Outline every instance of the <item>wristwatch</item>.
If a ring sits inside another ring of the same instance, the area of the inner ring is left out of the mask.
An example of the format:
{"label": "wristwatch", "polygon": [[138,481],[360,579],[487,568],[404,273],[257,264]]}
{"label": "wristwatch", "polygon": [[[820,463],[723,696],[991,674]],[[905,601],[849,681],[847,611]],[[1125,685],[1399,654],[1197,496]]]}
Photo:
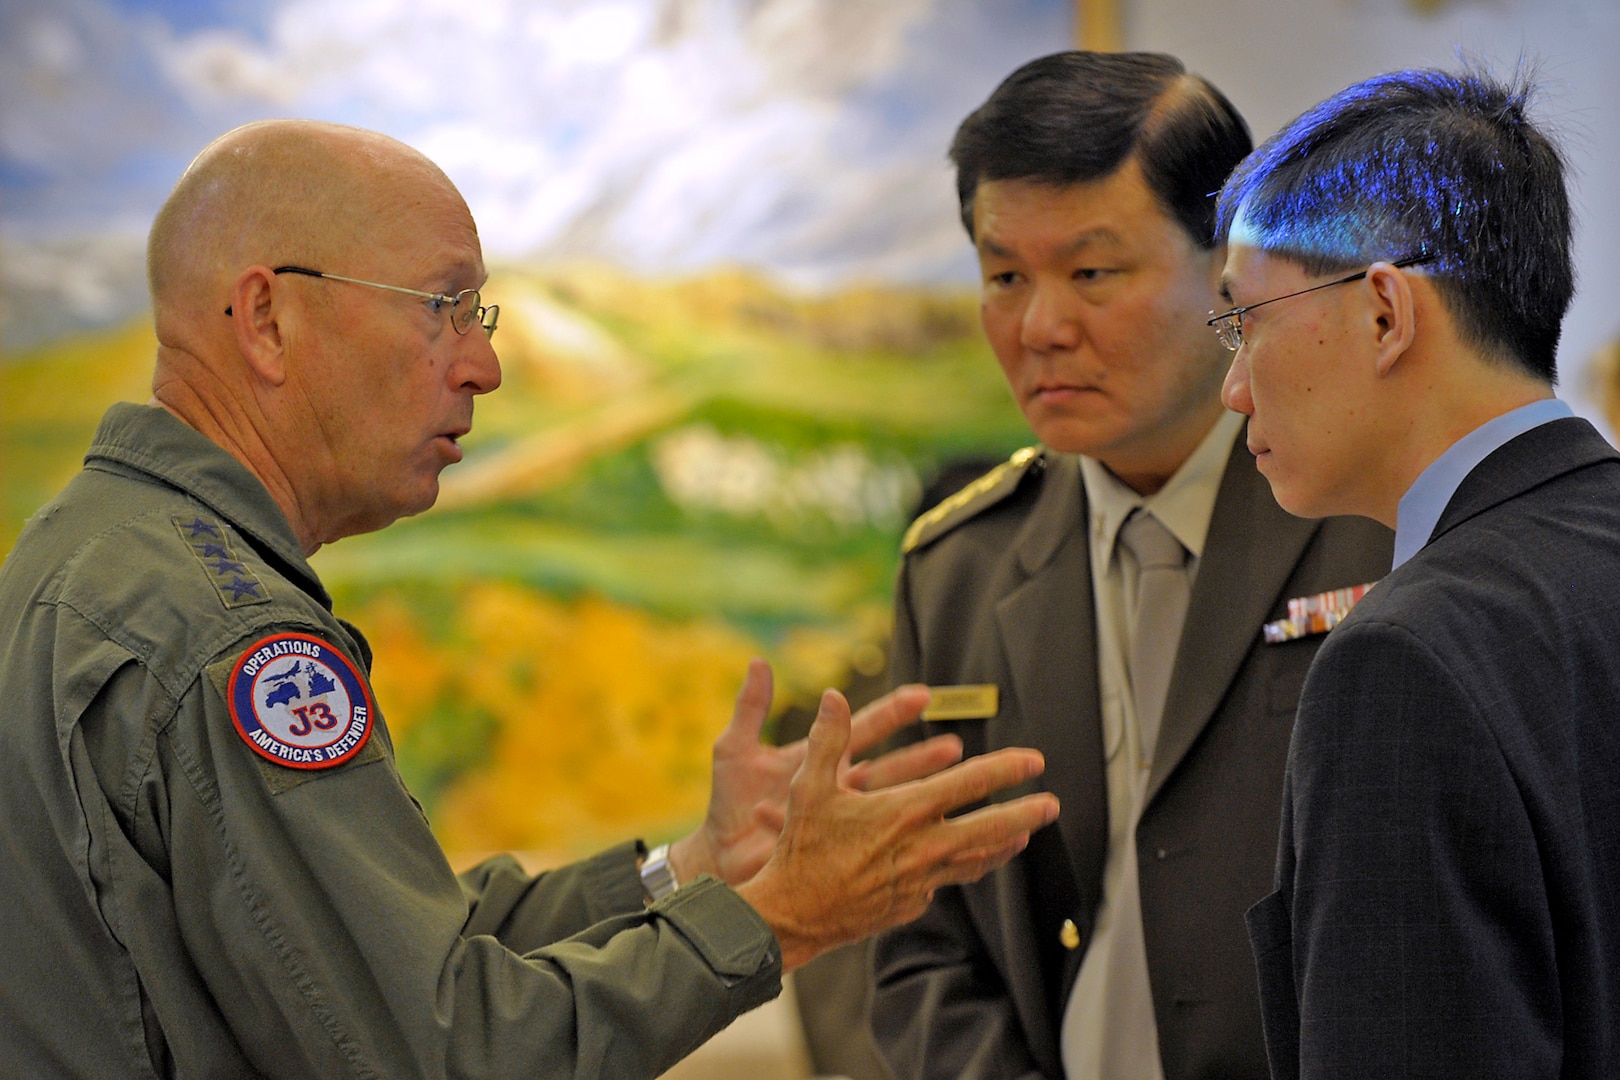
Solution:
{"label": "wristwatch", "polygon": [[670,848],[668,844],[662,844],[648,852],[640,866],[640,878],[649,904],[657,901],[675,891],[679,886],[669,856]]}

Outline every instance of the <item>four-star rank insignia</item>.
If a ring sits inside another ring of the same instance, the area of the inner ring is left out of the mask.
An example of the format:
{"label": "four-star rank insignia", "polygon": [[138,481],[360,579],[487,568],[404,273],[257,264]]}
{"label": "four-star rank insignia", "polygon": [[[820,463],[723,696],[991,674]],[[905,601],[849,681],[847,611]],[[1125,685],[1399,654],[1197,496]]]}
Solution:
{"label": "four-star rank insignia", "polygon": [[180,535],[204,569],[225,607],[230,609],[269,602],[271,598],[265,585],[252,571],[245,561],[238,559],[222,524],[216,519],[197,514],[173,515],[172,520]]}
{"label": "four-star rank insignia", "polygon": [[375,709],[366,683],[349,659],[328,643],[307,634],[282,632],[261,639],[245,651],[228,677],[226,698],[235,728],[246,743],[264,759],[280,765],[307,770],[324,769],[344,763],[361,750],[372,732]]}

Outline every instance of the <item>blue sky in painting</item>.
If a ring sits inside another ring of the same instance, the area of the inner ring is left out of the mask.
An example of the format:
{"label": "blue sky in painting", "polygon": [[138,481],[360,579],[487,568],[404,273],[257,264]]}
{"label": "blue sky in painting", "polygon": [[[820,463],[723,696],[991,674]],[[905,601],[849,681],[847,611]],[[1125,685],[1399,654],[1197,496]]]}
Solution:
{"label": "blue sky in painting", "polygon": [[1070,41],[1072,0],[517,0],[259,0],[0,0],[0,273],[0,340],[10,349],[56,332],[123,319],[141,308],[140,251],[147,223],[185,163],[211,136],[252,118],[283,115],[320,117],[377,128],[416,146],[442,165],[468,197],[493,262],[594,255],[650,272],[686,271],[729,262],[763,267],[800,286],[822,287],[853,279],[912,281],[968,280],[972,261],[955,216],[945,149],[956,123],[1015,65]]}

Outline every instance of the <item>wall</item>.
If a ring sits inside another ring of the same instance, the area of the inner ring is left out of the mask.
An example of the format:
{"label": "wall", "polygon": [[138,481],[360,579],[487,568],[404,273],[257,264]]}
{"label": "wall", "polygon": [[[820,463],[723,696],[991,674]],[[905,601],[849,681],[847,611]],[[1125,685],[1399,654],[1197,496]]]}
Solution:
{"label": "wall", "polygon": [[1620,203],[1615,194],[1620,168],[1620,128],[1613,111],[1620,98],[1620,4],[1612,0],[1453,0],[1429,15],[1418,9],[1435,5],[1391,0],[1226,0],[1214,4],[1187,0],[1128,0],[1125,13],[1127,47],[1172,52],[1221,88],[1250,121],[1257,140],[1272,133],[1305,108],[1356,80],[1384,70],[1415,66],[1457,67],[1459,48],[1505,72],[1522,57],[1536,64],[1544,90],[1536,115],[1561,137],[1571,166],[1572,194],[1577,216],[1578,293],[1566,322],[1560,357],[1563,397],[1605,429],[1586,371],[1595,353],[1620,332]]}

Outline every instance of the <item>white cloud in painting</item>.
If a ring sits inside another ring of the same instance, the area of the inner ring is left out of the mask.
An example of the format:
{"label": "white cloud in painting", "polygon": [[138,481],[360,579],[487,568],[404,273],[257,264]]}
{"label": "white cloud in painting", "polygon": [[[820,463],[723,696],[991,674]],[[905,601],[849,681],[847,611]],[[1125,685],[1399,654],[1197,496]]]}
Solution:
{"label": "white cloud in painting", "polygon": [[48,240],[6,239],[0,261],[0,323],[8,327],[3,340],[27,343],[66,327],[104,325],[125,319],[146,306],[144,234],[131,228],[69,235]]}
{"label": "white cloud in painting", "polygon": [[[907,184],[881,181],[897,162],[847,160],[833,147],[847,94],[900,63],[909,32],[933,12],[933,0],[622,0],[488,1],[477,5],[370,0],[336,8],[326,0],[290,0],[277,10],[264,43],[221,31],[174,38],[161,49],[162,62],[186,97],[199,104],[242,96],[386,127],[436,159],[464,187],[495,253],[594,254],[653,269],[686,268],[721,261],[755,262],[816,278],[827,217],[867,211],[866,180],[893,194]],[[942,227],[952,228],[943,169],[937,156],[909,167],[918,184],[931,181]],[[888,262],[923,259],[936,248],[922,236],[920,249],[884,252]]]}
{"label": "white cloud in painting", "polygon": [[678,428],[651,445],[651,459],[666,496],[689,512],[718,512],[739,517],[763,517],[785,531],[800,529],[807,517],[823,517],[842,529],[872,527],[888,529],[901,527],[920,492],[915,472],[901,457],[885,462],[873,460],[860,446],[843,442],[796,455],[743,434],[723,435],[705,423]]}
{"label": "white cloud in painting", "polygon": [[187,158],[213,134],[252,118],[282,115],[321,117],[383,130],[419,148],[442,165],[468,196],[492,258],[590,255],[650,271],[682,271],[722,263],[754,264],[813,287],[849,279],[934,280],[959,276],[968,264],[943,152],[956,123],[1013,64],[1063,43],[1068,0],[1027,0],[987,6],[972,0],[270,0],[246,23],[222,15],[210,25],[178,25],[107,0],[0,1],[0,99],[28,104],[0,115],[0,156],[6,164],[0,231],[40,242],[150,217]]}

